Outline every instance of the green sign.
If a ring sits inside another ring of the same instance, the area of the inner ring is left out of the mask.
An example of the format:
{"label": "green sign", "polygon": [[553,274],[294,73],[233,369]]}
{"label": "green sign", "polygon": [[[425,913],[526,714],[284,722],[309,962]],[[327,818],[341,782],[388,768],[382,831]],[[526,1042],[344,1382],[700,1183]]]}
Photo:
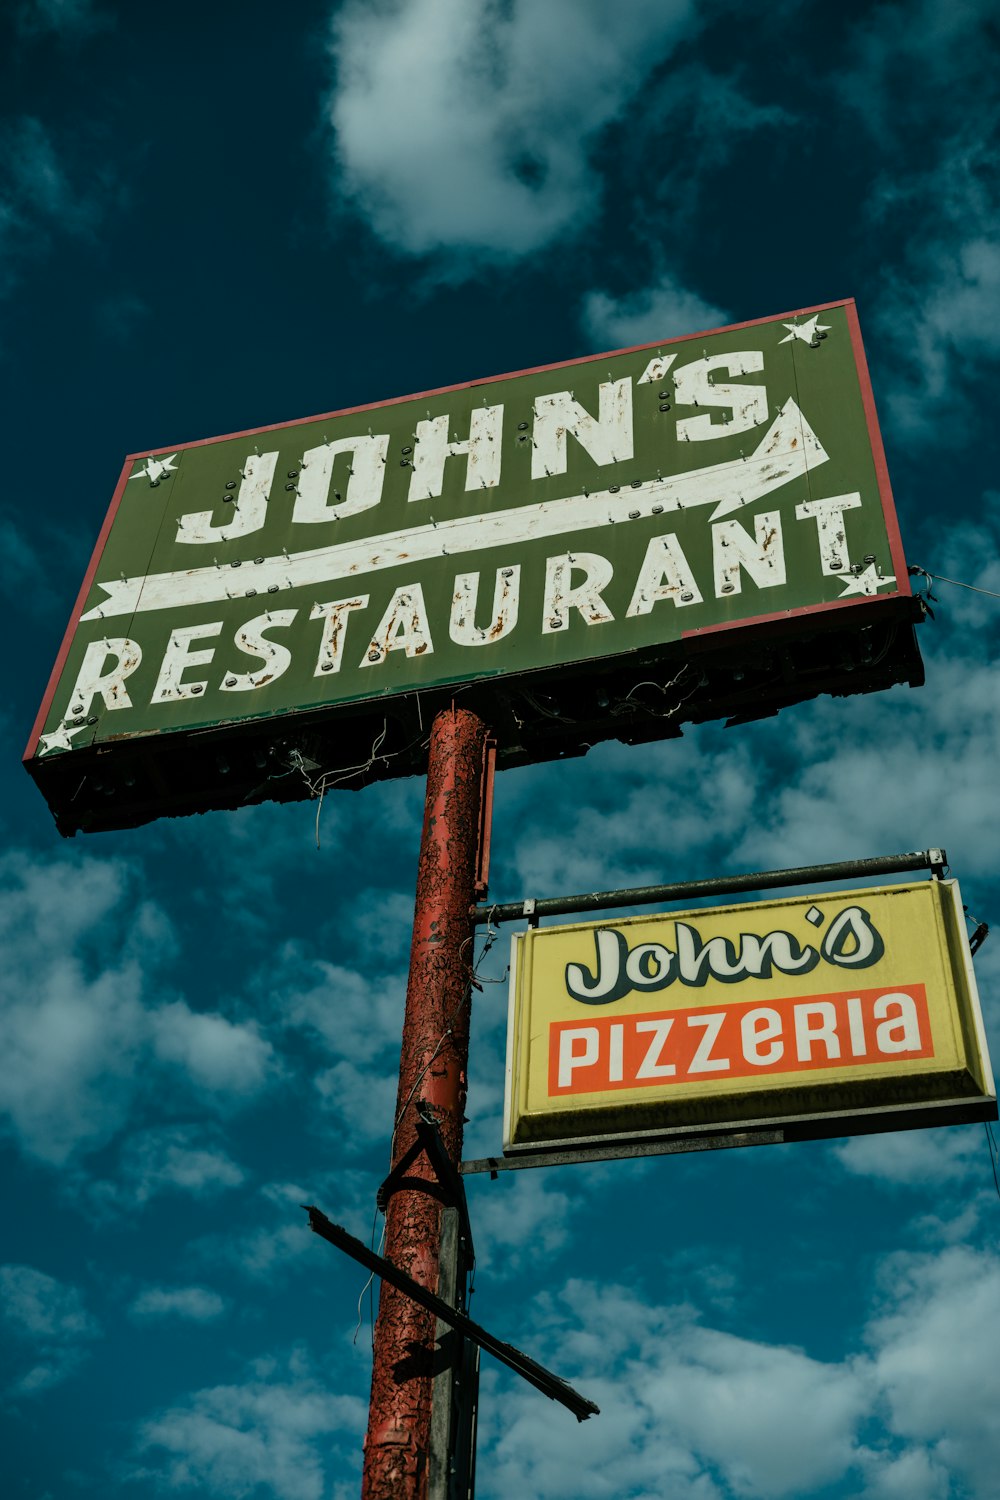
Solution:
{"label": "green sign", "polygon": [[28,751],[29,762],[76,756],[81,749],[345,706],[626,655],[779,616],[854,609],[909,592],[851,302],[807,312],[136,457],[127,463]]}

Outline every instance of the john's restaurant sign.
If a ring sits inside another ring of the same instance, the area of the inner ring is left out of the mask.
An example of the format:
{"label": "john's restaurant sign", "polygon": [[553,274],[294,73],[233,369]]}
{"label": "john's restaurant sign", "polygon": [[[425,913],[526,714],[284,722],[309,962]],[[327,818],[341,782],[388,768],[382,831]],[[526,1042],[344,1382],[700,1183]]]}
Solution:
{"label": "john's restaurant sign", "polygon": [[957,883],[937,881],[529,931],[513,939],[504,1150],[721,1129],[815,1117],[818,1134],[830,1133],[831,1120],[842,1120],[844,1133],[905,1123],[995,1116],[994,1090]]}
{"label": "john's restaurant sign", "polygon": [[125,466],[28,748],[28,760],[52,761],[92,746],[273,718],[652,650],[690,636],[818,612],[868,622],[910,595],[853,305],[846,303],[683,339],[135,456]]}

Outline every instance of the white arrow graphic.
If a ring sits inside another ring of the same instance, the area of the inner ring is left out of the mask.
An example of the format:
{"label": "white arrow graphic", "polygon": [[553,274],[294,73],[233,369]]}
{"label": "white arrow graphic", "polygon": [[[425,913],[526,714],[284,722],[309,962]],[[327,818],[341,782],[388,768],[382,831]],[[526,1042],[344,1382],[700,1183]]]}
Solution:
{"label": "white arrow graphic", "polygon": [[370,572],[591,529],[702,505],[714,505],[711,519],[740,509],[827,461],[829,457],[793,399],[787,401],[751,456],[644,483],[640,488],[608,489],[530,505],[425,524],[375,537],[265,559],[261,562],[211,566],[100,583],[108,597],[81,616],[85,621],[217,601],[265,592],[345,580],[355,583]]}

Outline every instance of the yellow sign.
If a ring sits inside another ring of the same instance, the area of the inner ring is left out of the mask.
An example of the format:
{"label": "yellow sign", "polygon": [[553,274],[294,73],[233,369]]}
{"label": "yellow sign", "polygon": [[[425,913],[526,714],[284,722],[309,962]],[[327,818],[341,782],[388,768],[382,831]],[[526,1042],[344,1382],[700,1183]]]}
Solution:
{"label": "yellow sign", "polygon": [[816,1134],[829,1134],[832,1121],[844,1121],[843,1132],[891,1128],[895,1111],[900,1125],[996,1117],[995,1092],[957,882],[934,881],[530,930],[515,937],[512,946],[504,1151],[818,1119]]}

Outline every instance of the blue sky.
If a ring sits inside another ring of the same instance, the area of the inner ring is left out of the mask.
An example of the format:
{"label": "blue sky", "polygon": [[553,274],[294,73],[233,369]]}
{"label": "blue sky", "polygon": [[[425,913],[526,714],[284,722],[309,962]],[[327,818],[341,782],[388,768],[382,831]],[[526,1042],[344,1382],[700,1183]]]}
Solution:
{"label": "blue sky", "polygon": [[[1,709],[9,733],[0,866],[0,1112],[4,1181],[0,1379],[4,1492],[23,1500],[108,1496],[337,1500],[357,1493],[369,1374],[367,1310],[354,1340],[363,1275],[306,1231],[298,1204],[312,1201],[365,1237],[388,1146],[423,787],[415,779],[324,799],[317,850],[314,805],[265,806],[63,842],[18,760],[124,454],[851,296],[857,297],[908,557],[931,571],[1000,593],[994,394],[1000,356],[1000,201],[990,153],[998,131],[996,18],[976,0],[869,6],[779,0],[763,10],[681,0],[397,0],[360,4],[118,6],[81,0],[8,0],[0,24],[0,365],[8,481],[0,501],[0,567],[20,646]],[[511,1175],[469,1187],[480,1262],[475,1313],[598,1400],[603,1415],[583,1426],[485,1360],[478,1494],[594,1500],[983,1500],[996,1494],[1000,1215],[983,1128],[979,1127]],[[944,845],[974,913],[996,922],[997,599],[940,583],[935,618],[920,628],[927,687],[802,706],[736,732],[709,725],[659,746],[602,746],[572,765],[504,773],[498,780],[492,894],[500,900]],[[467,1152],[499,1147],[505,989],[476,995]],[[989,940],[977,961],[988,1028],[1000,1037],[1000,940]],[[502,978],[499,947],[483,972]]]}

